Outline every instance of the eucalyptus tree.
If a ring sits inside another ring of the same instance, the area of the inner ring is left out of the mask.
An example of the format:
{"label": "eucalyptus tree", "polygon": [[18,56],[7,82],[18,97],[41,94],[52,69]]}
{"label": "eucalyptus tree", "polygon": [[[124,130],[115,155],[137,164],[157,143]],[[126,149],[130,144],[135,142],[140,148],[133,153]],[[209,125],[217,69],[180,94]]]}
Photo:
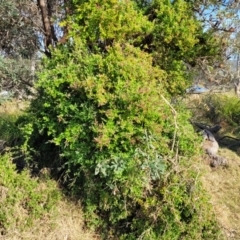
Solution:
{"label": "eucalyptus tree", "polygon": [[65,17],[65,11],[62,9],[63,3],[62,1],[52,1],[10,0],[2,0],[0,4],[0,74],[1,78],[0,83],[0,88],[6,90],[12,91],[13,93],[22,92],[33,85],[35,78],[35,71],[38,67],[39,63],[39,59],[43,56],[50,56],[50,48],[51,46],[55,47],[58,40],[61,40],[64,34],[64,30],[56,23]]}

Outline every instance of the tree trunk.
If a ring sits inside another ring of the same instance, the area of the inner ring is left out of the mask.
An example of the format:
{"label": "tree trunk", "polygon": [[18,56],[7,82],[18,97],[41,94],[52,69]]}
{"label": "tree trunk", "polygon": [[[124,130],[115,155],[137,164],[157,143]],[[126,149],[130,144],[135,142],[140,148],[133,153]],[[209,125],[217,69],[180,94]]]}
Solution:
{"label": "tree trunk", "polygon": [[57,42],[57,38],[55,34],[54,29],[51,22],[51,8],[49,7],[48,6],[47,0],[37,0],[38,4],[39,7],[41,11],[42,19],[44,30],[45,40],[44,45],[45,43],[45,53],[49,58],[51,55],[51,53],[49,49],[49,46],[54,45],[54,42]]}

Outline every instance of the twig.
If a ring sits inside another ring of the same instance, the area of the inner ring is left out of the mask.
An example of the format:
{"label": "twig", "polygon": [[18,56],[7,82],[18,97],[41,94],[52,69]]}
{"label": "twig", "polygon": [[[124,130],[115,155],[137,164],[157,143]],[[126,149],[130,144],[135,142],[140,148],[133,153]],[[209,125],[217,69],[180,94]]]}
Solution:
{"label": "twig", "polygon": [[174,131],[173,143],[172,144],[171,151],[175,150],[174,149],[175,144],[176,140],[176,136],[178,127],[177,122],[177,112],[169,102],[163,95],[160,95],[165,102],[166,102],[168,106],[170,106],[171,109],[173,114],[175,128]]}
{"label": "twig", "polygon": [[225,136],[222,137],[217,140],[220,141],[224,139],[224,138],[228,138],[238,141],[240,141],[240,139],[233,137],[225,135]]}

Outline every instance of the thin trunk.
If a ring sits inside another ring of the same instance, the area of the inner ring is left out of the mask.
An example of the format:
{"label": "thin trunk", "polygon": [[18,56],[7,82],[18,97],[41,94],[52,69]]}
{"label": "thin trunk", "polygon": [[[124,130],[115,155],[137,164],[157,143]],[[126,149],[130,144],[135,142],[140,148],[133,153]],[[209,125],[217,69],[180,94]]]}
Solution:
{"label": "thin trunk", "polygon": [[53,26],[51,22],[51,10],[52,9],[48,8],[47,0],[37,0],[39,8],[40,8],[41,12],[43,25],[44,29],[45,41],[45,54],[50,57],[51,55],[49,48],[49,46],[54,45],[54,41],[55,43],[57,40],[57,38],[55,34]]}

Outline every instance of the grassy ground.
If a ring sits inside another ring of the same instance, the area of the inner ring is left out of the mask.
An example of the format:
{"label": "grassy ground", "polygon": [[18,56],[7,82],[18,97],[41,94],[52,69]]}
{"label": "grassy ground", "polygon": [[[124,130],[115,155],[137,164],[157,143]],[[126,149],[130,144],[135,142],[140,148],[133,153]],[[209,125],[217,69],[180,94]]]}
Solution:
{"label": "grassy ground", "polygon": [[[220,167],[216,169],[211,168],[207,163],[206,159],[200,157],[200,168],[203,173],[202,180],[204,186],[211,198],[211,202],[218,220],[225,234],[227,239],[232,240],[230,239],[239,240],[240,238],[240,161],[240,126],[238,122],[232,121],[234,116],[238,113],[238,109],[240,106],[240,100],[235,96],[233,92],[229,92],[229,93],[204,96],[199,95],[191,96],[186,100],[189,107],[193,112],[194,117],[193,121],[200,122],[213,126],[216,124],[220,125],[222,128],[215,136],[218,141],[220,146],[219,155],[227,158],[230,165],[226,168]],[[228,107],[225,101],[230,101],[236,105]],[[222,139],[220,139],[225,136],[228,136]],[[218,106],[214,105],[217,103]]]}
{"label": "grassy ground", "polygon": [[222,168],[212,169],[206,164],[204,160],[201,162],[203,163],[202,168],[204,173],[202,177],[202,181],[211,198],[211,202],[215,211],[218,220],[228,240],[229,239],[240,239],[240,181],[240,177],[239,173],[240,169],[240,157],[234,152],[226,148],[220,148],[219,154],[227,158],[229,162],[228,168]]}

